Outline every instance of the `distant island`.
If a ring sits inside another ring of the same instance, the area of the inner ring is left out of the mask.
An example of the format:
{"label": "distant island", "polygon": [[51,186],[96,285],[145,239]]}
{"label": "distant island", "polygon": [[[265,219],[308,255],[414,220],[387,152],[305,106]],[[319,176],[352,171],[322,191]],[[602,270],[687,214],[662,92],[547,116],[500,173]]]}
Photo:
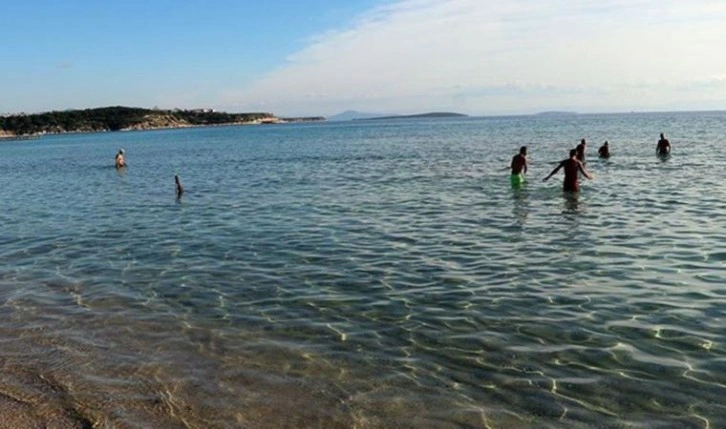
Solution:
{"label": "distant island", "polygon": [[329,121],[346,121],[364,119],[385,116],[385,114],[379,113],[362,112],[354,110],[346,110],[346,111],[330,116],[326,119]]}
{"label": "distant island", "polygon": [[568,116],[577,115],[577,112],[563,111],[544,111],[546,112],[541,112],[536,114],[536,116]]}
{"label": "distant island", "polygon": [[56,111],[36,114],[18,114],[0,117],[0,139],[7,139],[73,132],[93,132],[139,130],[201,126],[243,124],[272,124],[289,122],[316,121],[326,119],[322,117],[278,118],[270,113],[232,113],[220,112],[209,109],[181,110],[164,110],[116,106],[81,110]]}
{"label": "distant island", "polygon": [[401,119],[429,119],[442,118],[465,117],[469,116],[464,114],[459,113],[447,112],[431,112],[429,113],[406,115],[383,116],[368,118],[364,118],[359,120],[378,120]]}

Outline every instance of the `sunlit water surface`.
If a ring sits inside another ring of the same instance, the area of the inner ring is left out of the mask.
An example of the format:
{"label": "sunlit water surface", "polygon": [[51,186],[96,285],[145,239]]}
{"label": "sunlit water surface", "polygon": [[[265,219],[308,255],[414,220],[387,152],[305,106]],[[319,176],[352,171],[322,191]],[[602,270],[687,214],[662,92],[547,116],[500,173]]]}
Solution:
{"label": "sunlit water surface", "polygon": [[[0,413],[19,424],[65,422],[69,427],[248,428],[440,428],[721,427],[726,425],[726,189],[724,185],[726,113],[680,113],[297,124],[55,136],[0,144]],[[583,136],[589,140],[589,170],[596,176],[575,196],[561,193],[561,174],[545,183],[541,181]],[[529,181],[522,189],[511,189],[506,168],[520,145],[529,145]],[[672,139],[673,157],[662,161],[653,154],[660,131]],[[119,172],[111,166],[118,147],[125,147],[129,167]],[[596,159],[596,149],[606,139],[614,156],[607,162]],[[178,201],[174,195],[174,174],[179,174],[187,192]]]}

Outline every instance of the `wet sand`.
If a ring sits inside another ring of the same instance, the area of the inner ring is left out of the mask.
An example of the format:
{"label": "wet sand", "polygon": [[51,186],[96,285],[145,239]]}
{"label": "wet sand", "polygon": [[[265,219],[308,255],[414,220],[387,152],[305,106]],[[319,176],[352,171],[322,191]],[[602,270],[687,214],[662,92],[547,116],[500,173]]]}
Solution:
{"label": "wet sand", "polygon": [[67,390],[54,381],[24,369],[3,364],[0,388],[0,429],[33,429],[37,428],[78,429],[93,428],[92,421],[78,410],[72,400]]}

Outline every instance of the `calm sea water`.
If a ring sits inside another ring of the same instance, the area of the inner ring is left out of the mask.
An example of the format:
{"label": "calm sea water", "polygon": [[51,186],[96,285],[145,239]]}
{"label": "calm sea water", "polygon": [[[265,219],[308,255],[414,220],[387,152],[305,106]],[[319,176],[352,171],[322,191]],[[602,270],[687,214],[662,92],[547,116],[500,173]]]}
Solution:
{"label": "calm sea water", "polygon": [[[8,426],[41,422],[79,427],[232,428],[527,428],[720,427],[726,425],[726,189],[722,179],[726,161],[726,113],[675,113],[298,124],[55,136],[0,145],[0,414]],[[589,139],[589,169],[595,176],[577,196],[562,194],[560,176],[541,181],[582,137]],[[511,189],[506,168],[521,144],[530,146],[529,182],[521,189]],[[664,161],[654,155],[659,132],[670,138],[674,156]],[[112,160],[119,147],[125,148],[129,168],[116,172]],[[609,161],[596,160],[596,149],[606,139],[613,155]],[[187,191],[179,201],[175,198],[173,176],[178,173]]]}

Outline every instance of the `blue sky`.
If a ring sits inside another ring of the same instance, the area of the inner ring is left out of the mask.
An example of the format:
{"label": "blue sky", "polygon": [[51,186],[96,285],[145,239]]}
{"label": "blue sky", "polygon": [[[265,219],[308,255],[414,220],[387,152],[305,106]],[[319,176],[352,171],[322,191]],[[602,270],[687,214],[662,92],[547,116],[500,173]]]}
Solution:
{"label": "blue sky", "polygon": [[726,109],[726,0],[435,0],[272,0],[265,2],[221,0],[128,0],[121,2],[81,0],[2,0],[0,19],[0,113],[33,112],[114,105],[169,108],[209,108],[237,112],[264,111],[282,115],[330,115],[349,109],[387,113],[415,113],[437,110],[451,110],[475,115],[525,113],[547,110],[571,110],[587,112]]}

